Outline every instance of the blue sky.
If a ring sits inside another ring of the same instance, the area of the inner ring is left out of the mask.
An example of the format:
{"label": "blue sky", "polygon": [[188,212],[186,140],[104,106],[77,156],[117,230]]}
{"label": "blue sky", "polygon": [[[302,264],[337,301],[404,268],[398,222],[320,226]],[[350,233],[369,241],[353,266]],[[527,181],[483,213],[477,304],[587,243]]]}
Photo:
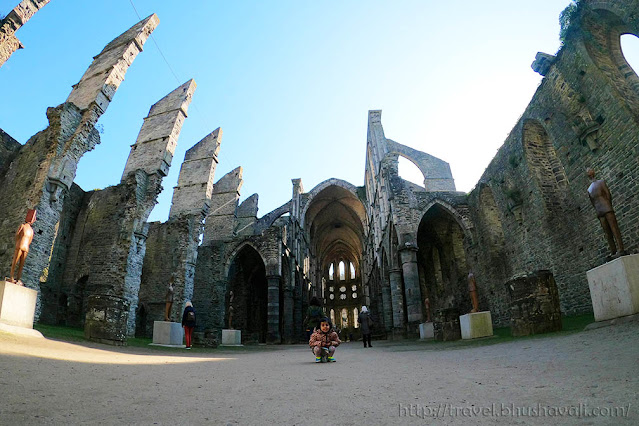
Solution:
{"label": "blue sky", "polygon": [[[100,123],[104,129],[101,144],[81,160],[75,182],[87,190],[118,184],[130,149],[152,104],[192,77],[198,86],[179,140],[171,171],[150,220],[166,220],[184,152],[218,126],[224,132],[215,181],[238,166],[244,168],[241,199],[259,193],[259,217],[287,202],[292,194],[292,178],[301,178],[306,192],[328,178],[339,178],[363,186],[368,109],[382,109],[382,123],[387,137],[450,162],[458,191],[470,191],[526,107],[542,78],[529,67],[538,51],[554,54],[559,49],[559,14],[569,2],[560,0],[420,1],[250,1],[238,2],[222,1],[190,2],[188,7],[174,1],[131,0],[53,0],[16,33],[26,48],[15,53],[0,70],[0,127],[22,143],[47,125],[45,108],[61,104],[96,56],[108,42],[139,21],[136,10],[142,18],[156,12],[161,22],[130,69]],[[621,42],[631,65],[639,64],[639,39],[627,35]],[[20,0],[0,0],[0,14],[7,14]],[[410,169],[402,161],[399,173],[411,179]]]}

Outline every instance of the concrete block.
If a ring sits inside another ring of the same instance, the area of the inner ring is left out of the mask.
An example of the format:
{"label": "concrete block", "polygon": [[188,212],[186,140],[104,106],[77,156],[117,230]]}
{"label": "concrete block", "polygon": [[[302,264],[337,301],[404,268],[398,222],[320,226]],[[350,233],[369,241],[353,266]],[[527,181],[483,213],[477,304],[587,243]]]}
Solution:
{"label": "concrete block", "polygon": [[587,278],[590,290],[595,320],[602,321],[639,313],[639,254],[620,257],[600,266],[587,271]]}
{"label": "concrete block", "polygon": [[429,339],[434,338],[434,326],[432,322],[425,322],[427,323],[423,323],[419,324],[419,327],[420,339]]}
{"label": "concrete block", "polygon": [[184,331],[180,323],[163,321],[154,321],[153,332],[153,344],[170,345],[183,345]]}
{"label": "concrete block", "polygon": [[493,335],[493,331],[491,314],[488,310],[483,312],[471,313],[459,316],[460,322],[461,334],[462,338],[467,340],[477,338],[491,336]]}
{"label": "concrete block", "polygon": [[5,281],[0,281],[0,322],[8,325],[33,329],[33,324],[38,291]]}
{"label": "concrete block", "polygon": [[236,330],[222,329],[222,346],[242,346],[241,341],[241,330]]}

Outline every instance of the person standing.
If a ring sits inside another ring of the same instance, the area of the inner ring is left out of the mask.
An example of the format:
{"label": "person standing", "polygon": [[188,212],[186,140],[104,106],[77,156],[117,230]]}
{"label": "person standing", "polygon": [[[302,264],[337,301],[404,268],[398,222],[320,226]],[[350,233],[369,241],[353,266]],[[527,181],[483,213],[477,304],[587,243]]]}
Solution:
{"label": "person standing", "polygon": [[306,333],[306,337],[308,341],[315,330],[316,325],[319,324],[320,320],[327,316],[321,306],[319,299],[314,295],[309,302],[309,306],[307,310],[307,314],[304,322]]}
{"label": "person standing", "polygon": [[370,318],[370,314],[366,306],[362,306],[362,308],[358,318],[360,324],[360,328],[362,333],[364,346],[366,348],[368,342],[368,347],[372,347],[371,340],[371,335],[372,319]]}
{"label": "person standing", "polygon": [[182,320],[182,325],[184,329],[186,341],[186,349],[191,349],[192,345],[192,338],[194,327],[195,329],[196,321],[195,311],[191,302],[192,301],[187,301],[186,306],[183,313]]}

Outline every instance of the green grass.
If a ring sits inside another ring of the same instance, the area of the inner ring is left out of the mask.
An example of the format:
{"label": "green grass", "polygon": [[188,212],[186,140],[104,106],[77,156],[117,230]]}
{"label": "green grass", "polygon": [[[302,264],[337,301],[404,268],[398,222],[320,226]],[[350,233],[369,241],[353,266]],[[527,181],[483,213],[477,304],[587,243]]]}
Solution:
{"label": "green grass", "polygon": [[[562,317],[562,331],[521,337],[512,337],[509,327],[494,328],[492,337],[469,340],[461,340],[449,342],[443,342],[431,340],[419,341],[412,339],[388,342],[398,351],[409,350],[415,350],[415,348],[410,349],[405,346],[417,344],[421,349],[432,350],[442,350],[483,346],[509,342],[525,339],[536,339],[549,338],[576,333],[584,330],[586,326],[594,321],[593,313],[575,316]],[[39,324],[35,324],[34,328],[42,333],[46,338],[70,342],[86,342],[83,329],[70,327]],[[205,352],[222,350],[236,352],[248,352],[281,349],[282,345],[247,345],[240,347],[226,347],[218,349],[210,348],[194,348],[199,352]],[[128,338],[127,347],[135,347],[168,352],[184,351],[180,348],[170,348],[158,346],[148,346],[153,340],[149,338]]]}
{"label": "green grass", "polygon": [[[584,314],[576,316],[562,317],[562,330],[557,332],[538,334],[526,336],[515,337],[511,335],[510,327],[493,328],[493,336],[489,337],[469,340],[461,340],[445,342],[430,340],[418,341],[419,344],[424,346],[424,349],[433,350],[442,350],[483,346],[511,342],[526,339],[538,339],[549,338],[571,334],[583,331],[586,326],[594,321],[594,314]],[[416,343],[414,340],[406,340],[401,343],[410,344]],[[397,350],[407,350],[398,347]]]}
{"label": "green grass", "polygon": [[57,340],[68,341],[85,341],[83,329],[64,326],[48,325],[38,323],[34,325],[34,329],[42,333],[44,337],[51,339]]}

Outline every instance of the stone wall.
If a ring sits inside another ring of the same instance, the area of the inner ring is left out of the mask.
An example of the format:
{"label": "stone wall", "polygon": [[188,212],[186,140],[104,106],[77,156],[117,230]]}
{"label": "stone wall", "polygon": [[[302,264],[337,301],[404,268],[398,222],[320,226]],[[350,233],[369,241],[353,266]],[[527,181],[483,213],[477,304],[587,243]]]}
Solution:
{"label": "stone wall", "polygon": [[[639,199],[635,196],[639,189],[639,163],[637,159],[639,152],[639,78],[629,70],[619,51],[619,35],[624,32],[639,33],[639,23],[630,19],[639,5],[637,1],[617,2],[585,1],[565,44],[549,68],[539,88],[517,124],[469,197],[477,235],[490,247],[488,256],[482,256],[478,246],[476,251],[482,275],[491,282],[539,269],[550,269],[555,276],[564,313],[572,314],[592,311],[585,271],[606,261],[608,250],[603,231],[588,198],[587,189],[590,183],[585,173],[586,167],[594,167],[598,177],[606,180],[612,192],[618,220],[626,247],[631,253],[639,250]],[[495,300],[501,312],[504,299],[501,295]],[[499,282],[489,290],[498,293]],[[613,41],[612,45],[602,44],[604,39]],[[505,254],[501,263],[497,257]]]}
{"label": "stone wall", "polygon": [[2,66],[16,50],[23,48],[22,44],[15,35],[15,32],[25,24],[36,12],[47,4],[51,0],[23,0],[5,17],[0,22],[0,66]]}

